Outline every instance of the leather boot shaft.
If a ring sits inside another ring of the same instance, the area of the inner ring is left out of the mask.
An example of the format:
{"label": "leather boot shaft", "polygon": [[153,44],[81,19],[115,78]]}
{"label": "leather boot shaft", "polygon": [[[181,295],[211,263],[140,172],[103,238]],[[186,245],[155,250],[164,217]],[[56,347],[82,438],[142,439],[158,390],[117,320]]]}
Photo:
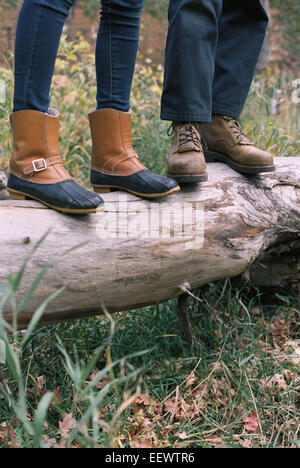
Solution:
{"label": "leather boot shaft", "polygon": [[93,148],[91,165],[92,169],[106,175],[127,176],[134,174],[140,171],[145,170],[145,166],[140,162],[138,157],[132,146],[131,131],[131,114],[111,109],[103,109],[91,113],[89,117]]}
{"label": "leather boot shaft", "polygon": [[10,172],[17,177],[36,183],[43,184],[51,184],[71,179],[71,178],[63,166],[61,158],[59,154],[59,121],[58,112],[53,110],[48,114],[32,110],[17,111],[11,115],[11,124],[13,136],[13,152],[10,164]]}

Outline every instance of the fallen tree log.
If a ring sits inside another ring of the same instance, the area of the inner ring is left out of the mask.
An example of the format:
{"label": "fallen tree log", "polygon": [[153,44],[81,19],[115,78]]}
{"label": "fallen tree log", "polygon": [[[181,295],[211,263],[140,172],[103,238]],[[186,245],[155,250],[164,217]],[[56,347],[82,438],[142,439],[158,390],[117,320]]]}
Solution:
{"label": "fallen tree log", "polygon": [[9,194],[6,187],[7,187],[7,179],[4,173],[5,172],[0,171],[0,200],[5,200],[9,199]]}
{"label": "fallen tree log", "polygon": [[[50,231],[44,240],[31,256],[17,294],[17,301],[20,301],[42,268],[48,263],[52,265],[17,319],[20,327],[26,326],[38,306],[55,291],[64,286],[65,290],[48,305],[40,323],[48,323],[101,314],[103,304],[110,313],[160,303],[183,293],[185,285],[193,289],[215,280],[235,276],[245,272],[251,282],[257,276],[259,285],[263,283],[261,270],[256,274],[258,266],[264,269],[266,279],[272,264],[272,258],[276,259],[272,278],[280,283],[293,270],[294,281],[299,281],[300,199],[300,158],[276,158],[277,171],[260,176],[244,177],[221,163],[208,164],[209,181],[198,186],[185,188],[168,199],[150,202],[141,200],[132,195],[120,192],[104,194],[106,205],[105,210],[94,215],[75,217],[60,214],[32,201],[0,201],[0,284],[7,284],[7,276],[17,272],[25,258],[46,232]],[[280,269],[280,257],[274,254],[283,250],[295,258],[294,270]],[[12,308],[7,303],[4,308],[4,319],[11,321]],[[273,251],[273,256],[268,254],[263,265],[265,253]]]}

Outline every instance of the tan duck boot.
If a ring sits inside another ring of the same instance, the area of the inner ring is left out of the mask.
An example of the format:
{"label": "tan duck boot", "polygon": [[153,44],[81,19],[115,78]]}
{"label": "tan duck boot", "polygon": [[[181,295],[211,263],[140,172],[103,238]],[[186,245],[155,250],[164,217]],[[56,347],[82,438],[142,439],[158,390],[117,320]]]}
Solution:
{"label": "tan duck boot", "polygon": [[217,115],[213,115],[211,123],[201,123],[200,130],[203,140],[205,141],[206,147],[204,154],[207,162],[223,162],[227,164],[238,172],[246,174],[256,174],[266,172],[274,171],[275,167],[273,157],[270,153],[256,148],[252,142],[246,137],[236,120],[230,117]]}
{"label": "tan duck boot", "polygon": [[114,190],[124,190],[144,198],[156,198],[168,196],[180,190],[180,188],[175,181],[167,177],[155,174],[149,170],[142,164],[132,146],[131,135],[131,114],[111,109],[104,109],[93,112],[89,116],[93,148],[91,168],[91,183],[96,193],[108,192]]}
{"label": "tan duck boot", "polygon": [[50,109],[48,114],[32,110],[17,111],[11,115],[11,123],[13,135],[13,153],[10,163],[10,174],[8,182],[8,188],[11,199],[34,199],[53,209],[64,213],[75,214],[82,214],[93,213],[103,204],[103,200],[95,194],[80,186],[68,173],[64,168],[62,160],[59,154],[59,121],[58,112]]}
{"label": "tan duck boot", "polygon": [[199,124],[187,123],[177,123],[173,122],[173,128],[174,136],[171,148],[168,157],[168,170],[167,175],[180,183],[189,183],[202,182],[207,180],[206,165],[199,130]]}

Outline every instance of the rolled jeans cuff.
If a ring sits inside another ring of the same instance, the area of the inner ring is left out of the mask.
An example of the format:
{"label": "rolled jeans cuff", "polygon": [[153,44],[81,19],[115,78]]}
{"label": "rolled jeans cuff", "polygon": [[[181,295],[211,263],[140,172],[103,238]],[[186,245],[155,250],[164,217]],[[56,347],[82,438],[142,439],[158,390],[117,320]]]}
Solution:
{"label": "rolled jeans cuff", "polygon": [[191,122],[200,123],[210,123],[212,119],[210,114],[186,114],[174,113],[162,112],[161,115],[161,120],[173,121],[180,122],[186,122],[193,123]]}

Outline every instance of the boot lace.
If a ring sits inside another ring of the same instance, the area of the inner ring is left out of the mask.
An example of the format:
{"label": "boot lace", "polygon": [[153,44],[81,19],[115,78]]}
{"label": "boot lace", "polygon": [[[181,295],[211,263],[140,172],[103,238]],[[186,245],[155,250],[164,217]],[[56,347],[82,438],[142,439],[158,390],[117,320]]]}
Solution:
{"label": "boot lace", "polygon": [[[197,132],[195,129],[194,125],[190,124],[182,124],[182,125],[179,130],[179,148],[181,148],[186,145],[190,143],[192,143],[197,149],[202,150],[202,146],[201,141]],[[175,127],[179,125],[176,123],[172,123],[168,131],[168,136],[172,136],[175,131]]]}
{"label": "boot lace", "polygon": [[241,141],[245,139],[248,140],[247,136],[245,135],[240,126],[238,122],[233,118],[225,116],[222,116],[222,119],[229,123],[232,123],[232,125],[230,125],[230,129],[232,129],[234,134],[236,135],[238,143],[239,142],[243,142]]}

